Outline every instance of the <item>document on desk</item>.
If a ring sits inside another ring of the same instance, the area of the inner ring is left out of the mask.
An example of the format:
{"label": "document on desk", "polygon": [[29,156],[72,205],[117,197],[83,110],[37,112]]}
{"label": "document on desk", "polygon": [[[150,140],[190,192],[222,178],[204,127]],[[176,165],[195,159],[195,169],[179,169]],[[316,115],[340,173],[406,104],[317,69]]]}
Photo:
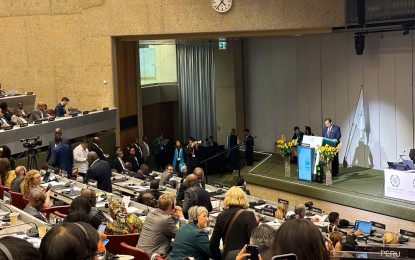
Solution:
{"label": "document on desk", "polygon": [[40,186],[46,188],[50,183],[51,185],[51,187],[63,186],[64,187],[66,183],[67,182],[59,182],[53,181],[51,182],[40,184]]}

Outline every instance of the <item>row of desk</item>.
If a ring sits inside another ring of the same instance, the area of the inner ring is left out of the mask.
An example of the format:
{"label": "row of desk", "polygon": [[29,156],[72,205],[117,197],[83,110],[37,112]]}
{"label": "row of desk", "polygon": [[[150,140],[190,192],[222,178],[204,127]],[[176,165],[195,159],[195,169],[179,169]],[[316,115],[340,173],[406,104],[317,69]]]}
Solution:
{"label": "row of desk", "polygon": [[22,127],[16,126],[12,129],[8,130],[0,130],[0,138],[2,145],[8,146],[14,154],[20,153],[26,151],[26,148],[24,148],[21,139],[32,138],[38,136],[43,141],[41,145],[35,148],[37,148],[48,145],[49,141],[54,139],[54,131],[57,127],[62,129],[64,138],[71,139],[103,131],[110,130],[115,128],[117,109],[113,108],[105,111],[92,111],[88,114],[84,115],[79,115],[75,117],[66,117],[58,118],[54,121],[45,121],[40,124],[30,124],[26,127]]}
{"label": "row of desk", "polygon": [[[136,196],[141,192],[149,189],[148,182],[145,186],[142,180],[126,176],[118,173],[114,173],[112,178],[113,186],[113,193],[108,193],[98,190],[96,191],[98,197],[97,208],[108,214],[108,204],[111,199],[121,198],[119,195]],[[80,181],[76,181],[74,187],[75,194],[70,195],[69,180],[61,176],[58,182],[52,182],[51,197],[61,200],[68,204],[70,204],[75,197],[79,196],[82,189],[87,187]],[[225,194],[218,194],[218,188],[207,184],[206,188],[212,195],[212,203],[214,210],[210,215],[211,224],[210,227],[210,232],[213,227],[216,219],[221,210],[222,202]],[[359,246],[367,251],[381,252],[385,247],[379,243],[375,243],[369,240],[358,240]],[[145,205],[132,201],[127,209],[129,213],[141,214],[145,210],[149,208]],[[265,223],[270,225],[277,229],[283,222],[269,216],[261,215],[262,219],[261,223]],[[319,221],[315,223],[317,226],[322,227],[329,224],[326,220],[327,215],[323,215],[317,214]],[[410,242],[406,245],[396,245],[395,248],[397,251],[402,250],[407,250],[408,246],[415,249],[413,238],[410,238]],[[275,207],[277,203],[271,202],[266,202],[266,204],[247,209],[254,211],[261,212],[261,207],[268,205]],[[165,187],[159,189],[163,192],[169,192],[176,193],[176,189]],[[30,216],[29,217],[30,221],[36,222],[40,225],[44,223]],[[254,196],[248,196],[249,201],[256,201],[259,199]],[[376,235],[382,234],[384,231],[376,229]],[[90,183],[89,187],[94,189],[94,183]],[[180,178],[176,177],[176,181],[180,181]],[[143,221],[146,218],[142,216]],[[0,209],[4,209],[1,205]],[[42,184],[45,186],[48,184]]]}

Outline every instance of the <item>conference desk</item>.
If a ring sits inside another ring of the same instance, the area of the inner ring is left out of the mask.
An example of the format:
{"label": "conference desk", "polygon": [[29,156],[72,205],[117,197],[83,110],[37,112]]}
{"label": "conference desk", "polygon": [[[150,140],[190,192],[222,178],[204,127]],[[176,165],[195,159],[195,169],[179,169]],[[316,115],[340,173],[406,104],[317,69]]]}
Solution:
{"label": "conference desk", "polygon": [[384,169],[384,196],[412,202],[415,202],[415,170],[405,171],[400,171],[392,169]]}
{"label": "conference desk", "polygon": [[12,130],[0,130],[0,143],[3,145],[7,145],[11,150],[13,154],[20,153],[26,151],[21,140],[34,137],[39,136],[42,141],[42,145],[35,147],[37,148],[47,146],[49,142],[54,139],[54,131],[57,127],[62,129],[64,138],[71,139],[102,131],[113,129],[115,128],[115,124],[117,109],[113,108],[106,111],[93,111],[86,115],[79,115],[75,117],[68,117],[56,118],[56,120],[51,122],[45,121],[40,124],[30,124],[26,127],[15,126]]}
{"label": "conference desk", "polygon": [[18,95],[2,97],[0,98],[0,102],[6,102],[9,108],[10,106],[11,110],[12,108],[17,107],[18,102],[21,101],[22,101],[24,106],[24,110],[28,113],[30,113],[34,110],[35,104],[36,95],[35,94],[31,95],[22,94],[18,94]]}

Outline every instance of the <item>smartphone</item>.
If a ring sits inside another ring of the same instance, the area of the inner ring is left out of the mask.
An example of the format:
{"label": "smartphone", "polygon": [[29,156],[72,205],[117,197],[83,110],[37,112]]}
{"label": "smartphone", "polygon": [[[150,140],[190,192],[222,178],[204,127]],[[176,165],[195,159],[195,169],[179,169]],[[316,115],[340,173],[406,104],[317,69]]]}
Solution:
{"label": "smartphone", "polygon": [[100,225],[99,226],[97,230],[99,232],[100,232],[106,229],[106,225],[102,224]]}
{"label": "smartphone", "polygon": [[109,239],[104,239],[106,240],[102,241],[101,245],[105,247],[106,245],[109,241]]}
{"label": "smartphone", "polygon": [[250,253],[250,256],[246,258],[252,260],[258,260],[259,258],[259,251],[258,246],[252,245],[247,245],[246,249],[246,253]]}
{"label": "smartphone", "polygon": [[48,192],[51,188],[52,185],[53,184],[49,183],[45,191],[46,192]]}

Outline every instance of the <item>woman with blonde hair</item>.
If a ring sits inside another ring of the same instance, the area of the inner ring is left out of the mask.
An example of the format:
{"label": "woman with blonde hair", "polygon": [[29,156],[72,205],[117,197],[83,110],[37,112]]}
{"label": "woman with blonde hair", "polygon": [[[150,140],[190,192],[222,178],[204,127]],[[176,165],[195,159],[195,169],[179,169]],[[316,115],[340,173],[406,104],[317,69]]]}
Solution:
{"label": "woman with blonde hair", "polygon": [[[224,259],[229,251],[235,250],[239,250],[244,247],[245,244],[249,244],[252,230],[258,226],[258,221],[253,211],[246,210],[249,205],[246,195],[242,189],[236,186],[229,189],[225,194],[224,205],[225,210],[218,215],[214,229],[210,241],[211,252],[214,259]],[[223,242],[223,258],[220,249],[221,238]]]}
{"label": "woman with blonde hair", "polygon": [[279,203],[277,206],[277,211],[275,213],[275,218],[279,220],[285,220],[286,218],[287,211],[287,207],[286,203]]}
{"label": "woman with blonde hair", "polygon": [[[25,199],[29,198],[30,191],[34,188],[38,188],[41,182],[41,176],[39,171],[37,170],[29,170],[26,174],[20,185],[20,189],[22,194]],[[46,199],[44,205],[46,208],[50,206],[50,191],[49,191],[45,193]],[[42,191],[45,192],[45,188],[41,188]]]}
{"label": "woman with blonde hair", "polygon": [[383,244],[398,244],[399,242],[399,236],[396,234],[392,232],[386,232],[383,234],[382,241],[383,239]]}

